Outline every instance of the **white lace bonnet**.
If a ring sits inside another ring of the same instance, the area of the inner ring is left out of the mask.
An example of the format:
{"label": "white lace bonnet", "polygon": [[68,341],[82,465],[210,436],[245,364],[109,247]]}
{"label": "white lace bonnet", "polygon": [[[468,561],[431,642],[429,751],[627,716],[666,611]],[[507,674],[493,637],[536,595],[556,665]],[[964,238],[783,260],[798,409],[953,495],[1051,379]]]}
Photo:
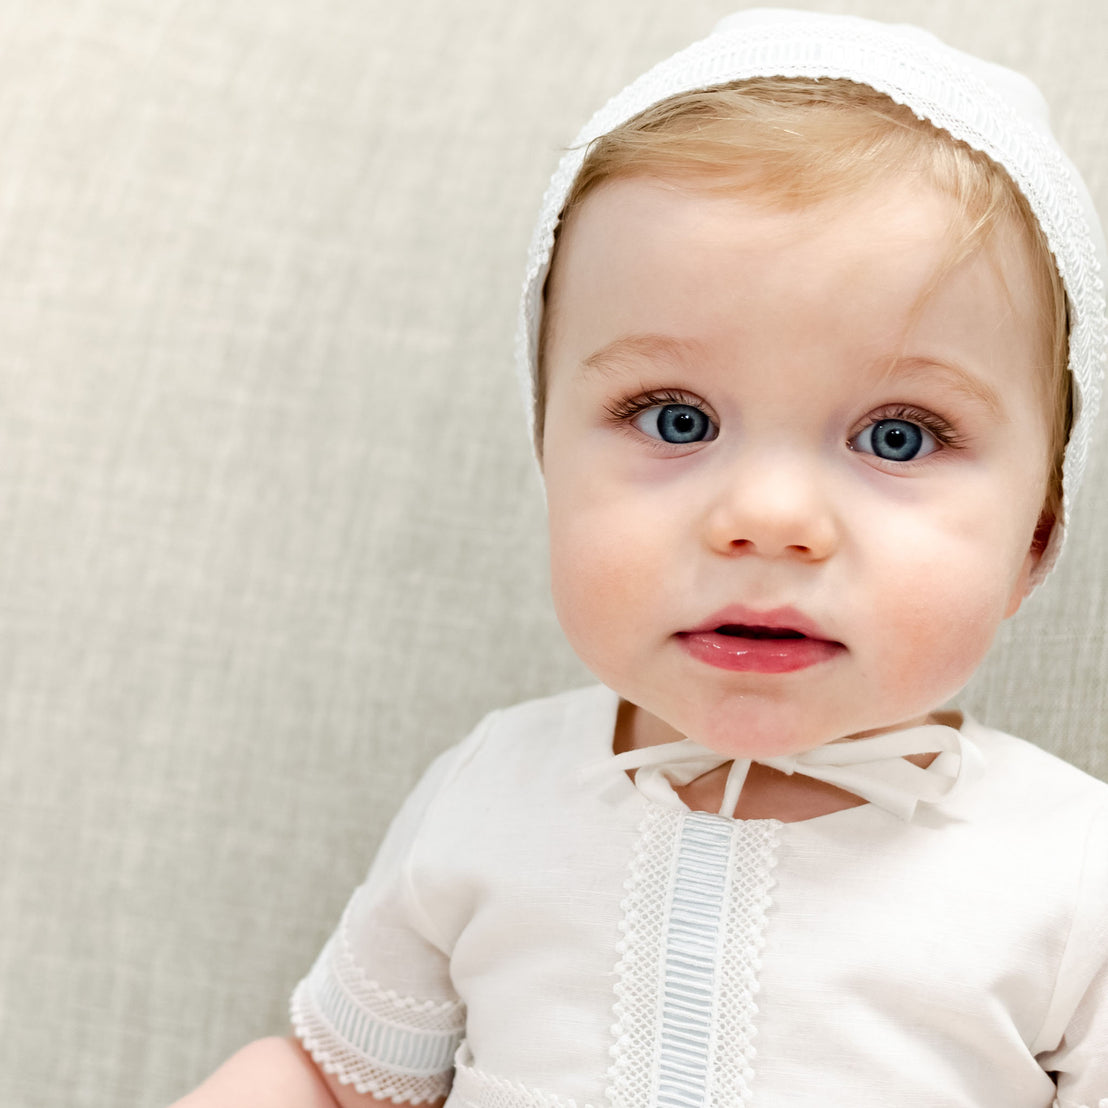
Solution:
{"label": "white lace bonnet", "polygon": [[[884,24],[858,17],[775,9],[751,9],[725,18],[708,36],[653,67],[608,102],[587,123],[557,167],[545,194],[529,250],[517,339],[517,363],[529,415],[533,421],[537,350],[543,291],[560,213],[591,141],[673,95],[757,76],[840,77],[871,86],[985,154],[1006,169],[1030,203],[1051,247],[1068,296],[1070,317],[1069,366],[1075,385],[1074,421],[1064,461],[1064,520],[1083,473],[1104,373],[1106,330],[1103,273],[1108,263],[1103,233],[1086,186],[1051,134],[1048,108],[1036,85],[1020,74],[951,48],[929,33],[913,26]],[[1043,578],[1060,553],[1064,521],[1059,521],[1036,576]]]}

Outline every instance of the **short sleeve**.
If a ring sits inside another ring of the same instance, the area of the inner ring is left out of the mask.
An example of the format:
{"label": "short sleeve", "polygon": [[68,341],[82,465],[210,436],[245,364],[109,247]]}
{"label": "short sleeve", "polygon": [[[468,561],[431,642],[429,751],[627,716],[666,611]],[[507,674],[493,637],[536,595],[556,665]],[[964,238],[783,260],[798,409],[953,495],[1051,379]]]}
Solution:
{"label": "short sleeve", "polygon": [[466,743],[443,754],[427,772],[393,820],[364,884],[355,891],[337,928],[291,999],[290,1012],[294,1030],[319,1067],[360,1092],[382,1099],[417,1104],[442,1098],[450,1091],[454,1055],[463,1035],[465,1010],[451,986],[448,953],[435,943],[433,926],[424,907],[425,890],[415,890],[411,878],[411,860],[431,805],[465,755]]}
{"label": "short sleeve", "polygon": [[1057,1108],[1108,1108],[1108,849],[1108,809],[1102,809],[1092,823],[1085,851],[1079,906],[1068,940],[1055,996],[1054,1013],[1065,1019],[1055,1048],[1037,1056],[1040,1063],[1054,1077],[1057,1087]]}

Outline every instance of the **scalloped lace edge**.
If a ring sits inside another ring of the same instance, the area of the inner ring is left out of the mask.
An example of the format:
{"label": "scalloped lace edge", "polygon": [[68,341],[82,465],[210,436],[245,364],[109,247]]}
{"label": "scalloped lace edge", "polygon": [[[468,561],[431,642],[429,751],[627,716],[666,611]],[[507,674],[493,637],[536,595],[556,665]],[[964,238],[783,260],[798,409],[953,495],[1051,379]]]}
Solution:
{"label": "scalloped lace edge", "polygon": [[[329,1025],[324,1022],[304,996],[307,984],[302,982],[293,995],[290,1005],[290,1018],[294,1032],[315,1063],[323,1072],[336,1078],[340,1084],[352,1086],[357,1093],[366,1094],[397,1104],[423,1104],[440,1100],[451,1091],[452,1072],[428,1076],[403,1074],[359,1058],[352,1064],[350,1059],[336,1058],[336,1054],[350,1053],[350,1049],[336,1037]],[[360,1072],[354,1072],[354,1064]]]}

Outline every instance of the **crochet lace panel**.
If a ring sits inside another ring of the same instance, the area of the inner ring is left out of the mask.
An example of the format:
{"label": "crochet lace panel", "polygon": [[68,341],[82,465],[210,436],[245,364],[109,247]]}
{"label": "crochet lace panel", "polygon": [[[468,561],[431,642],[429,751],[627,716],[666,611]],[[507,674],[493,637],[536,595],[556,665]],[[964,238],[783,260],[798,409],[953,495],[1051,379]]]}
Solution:
{"label": "crochet lace panel", "polygon": [[431,1002],[400,996],[370,980],[352,957],[343,923],[292,996],[290,1014],[295,1032],[322,1071],[336,1076],[342,1084],[352,1084],[357,1092],[396,1102],[420,1103],[442,1099],[450,1090],[454,1054],[463,1035],[465,1014],[461,1001]]}
{"label": "crochet lace panel", "polygon": [[[954,52],[938,43],[914,41],[878,25],[811,15],[805,25],[747,27],[740,35],[717,34],[696,43],[651,69],[612,99],[593,116],[555,170],[547,189],[529,251],[517,336],[516,362],[530,413],[543,286],[562,206],[584,159],[589,142],[656,103],[682,91],[721,85],[755,76],[838,77],[869,85],[991,158],[1006,169],[1026,197],[1050,244],[1071,304],[1070,364],[1077,386],[1077,408],[1065,461],[1065,517],[1084,468],[1104,371],[1106,340],[1104,288],[1088,204],[1079,183],[1057,144],[1010,105],[995,87],[974,75]],[[1039,574],[1055,559],[1062,529],[1057,527]]]}
{"label": "crochet lace panel", "polygon": [[711,815],[656,806],[647,813],[628,883],[617,972],[613,1058],[607,1095],[615,1108],[670,1108],[722,1104],[739,1108],[748,1102],[754,1075],[758,980],[780,825],[777,821],[734,821]]}

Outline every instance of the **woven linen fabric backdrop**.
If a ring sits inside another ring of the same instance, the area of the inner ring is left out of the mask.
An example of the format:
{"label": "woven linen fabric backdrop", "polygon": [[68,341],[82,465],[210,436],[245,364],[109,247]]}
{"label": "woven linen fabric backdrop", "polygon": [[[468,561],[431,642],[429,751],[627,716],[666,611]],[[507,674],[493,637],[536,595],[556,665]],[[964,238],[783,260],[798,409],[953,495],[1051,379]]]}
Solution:
{"label": "woven linen fabric backdrop", "polygon": [[[475,0],[462,6],[439,0],[0,0],[0,821],[0,1103],[7,1108],[159,1106],[182,1094],[245,1040],[285,1029],[285,998],[329,931],[403,794],[430,759],[493,707],[589,680],[560,638],[547,596],[542,503],[512,373],[516,299],[532,216],[559,151],[593,109],[646,66],[702,34],[733,6],[723,0]],[[963,702],[973,711],[1108,778],[1105,451],[1094,459],[1061,569],[1010,626]],[[958,45],[1029,72],[1052,100],[1057,130],[1108,213],[1108,7],[1099,0],[815,0],[814,7],[921,23]]]}

